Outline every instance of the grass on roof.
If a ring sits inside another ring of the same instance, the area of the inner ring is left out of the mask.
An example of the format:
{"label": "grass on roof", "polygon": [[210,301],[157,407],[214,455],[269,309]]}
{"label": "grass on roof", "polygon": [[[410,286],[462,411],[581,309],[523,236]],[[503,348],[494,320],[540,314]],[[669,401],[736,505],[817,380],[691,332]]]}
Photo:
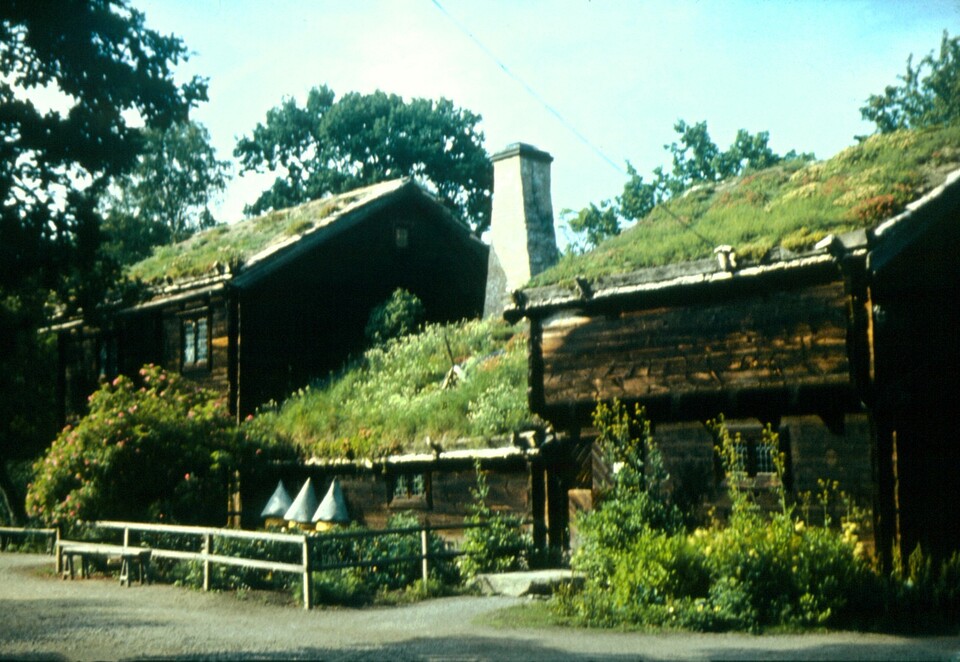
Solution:
{"label": "grass on roof", "polygon": [[568,282],[576,277],[596,278],[664,264],[710,257],[716,245],[732,244],[742,258],[758,260],[775,246],[798,252],[808,250],[823,237],[865,227],[873,227],[944,181],[947,174],[960,166],[960,124],[872,136],[823,162],[790,162],[724,182],[699,186],[655,209],[641,222],[585,254],[564,256],[557,265],[532,279],[530,286],[542,286]]}
{"label": "grass on roof", "polygon": [[365,193],[363,189],[311,202],[293,208],[276,211],[229,225],[220,225],[201,232],[180,243],[155,248],[151,256],[128,268],[127,273],[129,277],[151,283],[165,279],[178,280],[198,277],[212,273],[218,263],[232,269],[267,247],[288,238],[308,231],[334,213],[360,198]]}
{"label": "grass on roof", "polygon": [[[368,350],[357,364],[293,395],[277,408],[259,412],[248,424],[252,433],[291,442],[308,457],[331,458],[375,458],[397,453],[429,453],[426,436],[448,449],[487,446],[491,437],[524,429],[532,424],[526,401],[526,338],[518,329],[498,320],[477,320],[445,325],[428,325],[421,333],[390,341],[385,347]],[[451,366],[447,344],[463,373],[456,386],[441,387]]]}

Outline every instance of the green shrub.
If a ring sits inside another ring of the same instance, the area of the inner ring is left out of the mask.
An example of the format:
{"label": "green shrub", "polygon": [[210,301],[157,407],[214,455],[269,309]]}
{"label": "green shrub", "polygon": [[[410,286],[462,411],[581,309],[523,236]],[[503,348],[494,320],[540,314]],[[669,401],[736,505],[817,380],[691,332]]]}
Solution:
{"label": "green shrub", "polygon": [[476,476],[476,486],[471,492],[473,499],[469,514],[465,520],[466,524],[483,525],[465,529],[461,550],[465,553],[460,559],[460,569],[463,575],[469,578],[481,573],[496,573],[527,569],[527,557],[532,547],[532,542],[522,529],[522,521],[520,517],[493,511],[487,504],[489,490],[485,475],[478,462],[475,466]]}
{"label": "green shrub", "polygon": [[123,375],[104,385],[89,398],[89,412],[75,427],[67,426],[34,466],[35,477],[27,492],[27,512],[50,524],[70,524],[79,520],[116,519],[189,523],[223,524],[226,518],[228,480],[246,452],[225,404],[217,395],[152,365],[141,369],[139,384]]}
{"label": "green shrub", "polygon": [[840,529],[808,525],[787,501],[782,485],[784,458],[779,452],[777,435],[767,426],[761,441],[771,448],[780,480],[773,487],[781,509],[767,516],[744,487],[746,475],[736,450],[738,438],[728,433],[722,419],[709,423],[716,439],[733,508],[729,521],[688,532],[664,488],[667,476],[640,409],[631,415],[616,401],[611,408],[599,404],[594,420],[607,455],[620,462],[614,484],[595,512],[585,516],[581,525],[582,546],[573,559],[574,568],[586,576],[583,592],[561,594],[555,603],[561,614],[587,623],[610,626],[626,623],[708,630],[741,629],[754,631],[771,626],[805,626],[838,623],[849,617],[852,596],[863,595],[872,575],[855,536],[855,523],[844,521]]}
{"label": "green shrub", "polygon": [[416,331],[424,320],[425,309],[420,299],[415,295],[401,288],[394,291],[386,301],[373,309],[370,314],[364,331],[366,339],[373,345],[382,344],[391,339],[407,335]]}
{"label": "green shrub", "polygon": [[[342,529],[329,534],[319,533],[313,539],[313,567],[352,562],[363,562],[364,567],[321,570],[314,573],[313,578],[318,603],[358,605],[381,599],[389,592],[406,591],[422,581],[420,557],[422,549],[419,531],[385,534],[374,537],[340,538],[335,535]],[[456,564],[450,559],[441,558],[447,550],[447,544],[436,534],[428,533],[428,552],[434,557],[429,563],[431,591],[439,591],[438,586],[451,586],[459,584],[460,578]],[[387,523],[387,529],[405,529],[419,527],[419,521],[414,513],[398,513],[391,516]],[[361,527],[354,525],[346,530],[362,531]],[[390,562],[390,559],[409,559],[399,563]]]}

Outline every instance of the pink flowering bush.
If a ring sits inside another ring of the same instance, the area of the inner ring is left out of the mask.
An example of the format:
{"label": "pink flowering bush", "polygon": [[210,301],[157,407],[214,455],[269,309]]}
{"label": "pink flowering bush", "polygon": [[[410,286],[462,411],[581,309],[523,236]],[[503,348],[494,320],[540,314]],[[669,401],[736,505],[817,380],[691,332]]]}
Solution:
{"label": "pink flowering bush", "polygon": [[142,369],[137,380],[122,376],[104,385],[89,398],[89,413],[74,427],[65,427],[42,458],[34,464],[34,481],[28,486],[27,513],[48,523],[68,526],[79,521],[105,519],[190,523],[223,525],[226,518],[229,480],[246,455],[255,453],[241,437],[224,403],[216,394],[149,364]]}

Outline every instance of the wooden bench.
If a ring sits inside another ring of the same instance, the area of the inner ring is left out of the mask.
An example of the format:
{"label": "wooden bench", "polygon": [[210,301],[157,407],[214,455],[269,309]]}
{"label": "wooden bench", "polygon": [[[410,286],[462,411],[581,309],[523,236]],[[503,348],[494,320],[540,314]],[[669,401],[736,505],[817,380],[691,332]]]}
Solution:
{"label": "wooden bench", "polygon": [[89,561],[91,557],[120,558],[121,564],[119,581],[121,585],[131,586],[131,572],[136,567],[138,580],[141,585],[150,582],[150,561],[153,550],[145,548],[75,541],[59,541],[57,548],[57,570],[64,579],[89,577]]}

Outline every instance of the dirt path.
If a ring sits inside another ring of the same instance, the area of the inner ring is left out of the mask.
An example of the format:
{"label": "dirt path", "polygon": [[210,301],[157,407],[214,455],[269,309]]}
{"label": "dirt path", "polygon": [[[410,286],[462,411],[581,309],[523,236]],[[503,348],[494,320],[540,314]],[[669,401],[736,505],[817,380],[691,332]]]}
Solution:
{"label": "dirt path", "polygon": [[40,570],[53,567],[51,557],[0,553],[0,657],[57,659],[180,658],[262,659],[281,658],[349,660],[502,660],[771,659],[960,659],[960,638],[908,638],[844,633],[800,636],[692,635],[682,634],[646,635],[553,628],[506,630],[475,624],[476,617],[523,600],[508,598],[455,597],[428,601],[405,607],[360,610],[322,609],[311,611],[239,600],[232,594],[208,593],[162,585],[122,588],[113,580],[62,581]]}

